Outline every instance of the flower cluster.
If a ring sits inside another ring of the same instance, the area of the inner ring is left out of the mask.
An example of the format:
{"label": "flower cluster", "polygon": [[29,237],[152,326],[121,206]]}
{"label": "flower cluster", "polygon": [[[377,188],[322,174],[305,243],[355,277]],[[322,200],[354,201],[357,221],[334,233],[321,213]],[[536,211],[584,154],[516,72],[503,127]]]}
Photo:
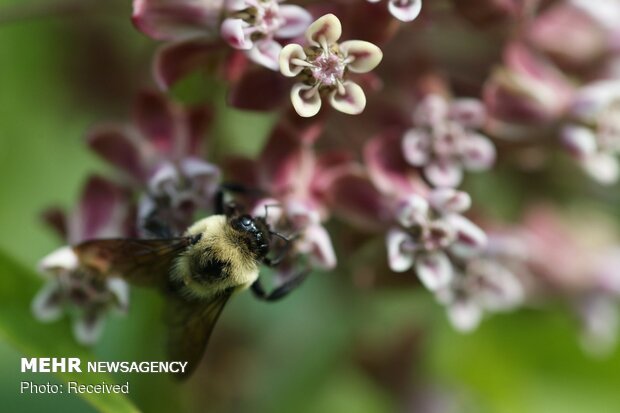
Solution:
{"label": "flower cluster", "polygon": [[93,344],[101,335],[107,313],[111,309],[123,313],[128,310],[129,300],[129,287],[122,279],[100,280],[79,265],[78,258],[70,246],[89,239],[131,236],[129,202],[126,191],[108,180],[96,176],[89,179],[83,191],[82,198],[77,210],[68,216],[58,209],[50,209],[45,215],[46,220],[69,245],[59,248],[41,260],[39,267],[47,282],[32,302],[33,313],[41,321],[48,322],[58,320],[65,311],[74,316],[73,329],[76,339],[82,344]]}
{"label": "flower cluster", "polygon": [[[67,243],[111,235],[177,236],[197,218],[210,214],[217,188],[223,181],[240,183],[254,191],[242,197],[248,212],[266,219],[272,228],[289,240],[277,275],[281,282],[299,269],[350,271],[357,285],[383,286],[382,281],[395,277],[414,289],[421,284],[444,306],[450,322],[460,331],[473,331],[486,315],[561,298],[581,317],[586,347],[608,347],[616,337],[616,305],[620,295],[617,265],[620,248],[614,225],[594,225],[596,218],[586,222],[606,239],[591,243],[586,228],[574,233],[567,228],[586,221],[583,214],[569,225],[563,220],[568,205],[540,209],[539,198],[574,200],[586,193],[596,198],[590,209],[615,202],[614,194],[595,185],[617,183],[620,146],[620,79],[617,19],[620,3],[567,0],[549,2],[497,0],[431,2],[411,0],[368,1],[294,5],[272,0],[133,0],[133,23],[141,32],[166,43],[155,52],[153,79],[165,93],[142,92],[137,96],[130,124],[103,124],[92,129],[86,138],[90,148],[116,168],[115,178],[128,193],[121,203],[128,218],[123,221],[111,204],[111,184],[89,182],[85,197],[90,199],[93,185],[105,196],[106,213],[76,212],[80,224],[70,223],[71,228]],[[36,313],[47,320],[59,314],[59,306],[77,306],[91,327],[111,307],[126,308],[126,296],[116,284],[96,282],[84,272],[66,247],[42,260],[42,270],[52,281],[34,303]],[[247,128],[244,136],[210,132],[211,118],[218,117],[216,130],[226,129],[225,104],[244,110],[268,111],[273,129],[254,157],[241,157],[218,144],[217,165],[208,158],[204,140],[239,139],[244,143],[261,140],[260,132]],[[169,89],[194,71],[207,78],[214,91]],[[560,163],[567,151],[594,181],[566,179],[572,164]],[[448,43],[439,33],[456,33],[471,33]],[[81,341],[92,341],[97,334],[80,327]],[[227,88],[226,102],[220,102],[219,86]],[[200,100],[199,105],[187,106],[179,102]]]}

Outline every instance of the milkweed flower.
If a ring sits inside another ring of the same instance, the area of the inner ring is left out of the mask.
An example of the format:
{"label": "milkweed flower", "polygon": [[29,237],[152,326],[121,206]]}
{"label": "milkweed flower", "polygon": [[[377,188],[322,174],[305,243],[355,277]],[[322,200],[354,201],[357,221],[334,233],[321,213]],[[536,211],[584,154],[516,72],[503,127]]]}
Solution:
{"label": "milkweed flower", "polygon": [[361,87],[348,78],[349,73],[367,73],[376,67],[382,59],[382,52],[378,47],[369,42],[358,40],[350,40],[338,44],[342,31],[340,20],[334,14],[328,14],[319,18],[308,27],[305,34],[307,47],[296,44],[286,45],[282,50],[279,57],[280,72],[286,77],[295,77],[298,81],[293,87],[290,95],[293,106],[298,114],[303,117],[312,117],[318,113],[322,104],[322,96],[326,97],[333,108],[341,112],[353,115],[361,113],[366,105],[366,97]]}
{"label": "milkweed flower", "polygon": [[562,141],[567,149],[578,161],[589,176],[603,184],[612,184],[617,182],[620,173],[617,156],[620,152],[620,80],[602,80],[588,85],[577,91],[570,110],[575,122],[565,126],[562,131]]}
{"label": "milkweed flower", "polygon": [[[399,20],[406,22],[410,22],[416,19],[421,11],[422,5],[422,0],[388,0],[388,9],[393,16]],[[373,3],[377,3],[382,0],[367,0],[368,2]]]}
{"label": "milkweed flower", "polygon": [[507,311],[514,309],[524,301],[524,289],[518,278],[508,269],[495,260],[487,258],[479,257],[468,262],[463,270],[457,271],[450,284],[436,293],[437,300],[446,307],[448,318],[454,328],[462,332],[469,332],[477,328],[482,320],[485,313]]}
{"label": "milkweed flower", "polygon": [[282,5],[276,0],[229,0],[224,3],[228,16],[222,23],[220,31],[223,39],[233,48],[246,51],[249,58],[255,62],[270,69],[277,71],[279,67],[278,59],[282,46],[275,39],[282,39],[293,38],[302,35],[312,21],[311,14],[301,7],[294,5]]}
{"label": "milkweed flower", "polygon": [[123,173],[128,182],[144,192],[139,204],[139,222],[145,233],[156,233],[160,236],[173,236],[182,233],[193,221],[197,209],[212,210],[214,196],[219,186],[220,178],[219,168],[203,159],[201,153],[204,135],[210,122],[210,112],[208,108],[202,107],[187,109],[154,92],[142,92],[136,99],[133,110],[133,123],[129,125],[110,123],[98,125],[91,130],[87,137],[87,141],[92,150]]}
{"label": "milkweed flower", "polygon": [[[305,257],[310,267],[326,270],[335,268],[337,260],[330,235],[324,225],[329,217],[330,209],[327,204],[326,193],[334,176],[350,165],[348,155],[338,152],[317,154],[312,145],[321,130],[321,125],[315,122],[307,126],[295,125],[285,117],[273,130],[263,150],[256,161],[243,158],[230,159],[226,169],[232,179],[261,190],[263,195],[253,203],[252,213],[256,216],[264,216],[275,231],[280,231],[292,238],[290,254],[297,262],[300,255]],[[280,267],[277,272],[287,272]]]}
{"label": "milkweed flower", "polygon": [[[101,335],[108,312],[112,310],[123,314],[128,310],[129,300],[129,287],[124,280],[116,278],[101,280],[79,266],[78,258],[71,247],[64,246],[44,257],[39,264],[39,271],[48,281],[35,297],[32,303],[32,311],[37,319],[44,322],[51,322],[59,319],[65,311],[73,316],[73,332],[77,341],[87,345],[94,344]],[[47,216],[49,220],[71,246],[89,239],[125,236],[129,235],[127,226],[129,215],[128,201],[123,190],[114,184],[100,177],[92,177],[85,186],[80,204],[76,211],[68,217],[58,210],[50,211]]]}
{"label": "milkweed flower", "polygon": [[436,291],[448,285],[454,279],[454,271],[450,255],[466,258],[476,255],[486,244],[486,235],[480,228],[460,214],[471,206],[471,200],[468,194],[448,188],[432,190],[426,198],[416,194],[409,195],[399,201],[395,209],[395,215],[400,226],[391,229],[387,234],[386,241],[390,268],[396,272],[405,272],[413,267],[425,287],[432,291]]}
{"label": "milkweed flower", "polygon": [[435,187],[455,187],[461,183],[463,176],[463,169],[475,171],[485,170],[491,167],[495,161],[496,153],[495,148],[490,139],[477,131],[483,126],[486,119],[486,112],[483,104],[479,100],[471,98],[456,99],[450,103],[440,95],[432,94],[427,96],[419,103],[414,112],[414,128],[408,130],[403,137],[402,146],[404,156],[408,163],[416,167],[423,168],[424,176]]}

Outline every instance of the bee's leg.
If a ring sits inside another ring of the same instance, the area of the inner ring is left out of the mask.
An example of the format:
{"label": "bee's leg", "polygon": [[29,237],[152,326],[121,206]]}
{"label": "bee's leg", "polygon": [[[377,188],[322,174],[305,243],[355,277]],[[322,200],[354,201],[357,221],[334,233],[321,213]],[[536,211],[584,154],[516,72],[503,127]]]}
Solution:
{"label": "bee's leg", "polygon": [[280,299],[302,284],[310,272],[309,268],[302,270],[296,275],[269,293],[265,291],[259,279],[258,279],[250,286],[255,296],[260,299],[266,301],[275,301]]}

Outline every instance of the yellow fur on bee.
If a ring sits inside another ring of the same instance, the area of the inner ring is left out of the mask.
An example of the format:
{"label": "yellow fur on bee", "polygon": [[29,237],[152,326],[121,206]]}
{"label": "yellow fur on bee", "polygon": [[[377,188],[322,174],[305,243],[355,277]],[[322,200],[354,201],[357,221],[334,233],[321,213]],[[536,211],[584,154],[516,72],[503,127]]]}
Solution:
{"label": "yellow fur on bee", "polygon": [[[233,288],[238,291],[248,288],[259,277],[259,264],[241,241],[236,232],[228,223],[226,216],[222,215],[214,215],[195,222],[187,231],[186,235],[191,236],[201,234],[201,239],[177,259],[172,273],[173,277],[184,282],[187,287],[185,293],[196,296],[206,298],[226,289]],[[190,257],[196,259],[195,254],[200,254],[199,260],[207,261],[212,258],[229,263],[228,276],[214,283],[203,284],[192,279],[190,271]]]}

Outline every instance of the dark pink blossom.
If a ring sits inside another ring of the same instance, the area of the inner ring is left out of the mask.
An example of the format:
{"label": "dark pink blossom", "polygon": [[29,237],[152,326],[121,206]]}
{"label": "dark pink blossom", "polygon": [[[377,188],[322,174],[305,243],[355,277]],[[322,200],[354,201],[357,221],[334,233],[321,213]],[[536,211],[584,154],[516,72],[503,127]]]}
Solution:
{"label": "dark pink blossom", "polygon": [[128,181],[145,192],[139,204],[139,217],[141,224],[146,227],[165,222],[173,233],[180,233],[192,223],[197,210],[211,210],[213,203],[213,197],[218,187],[220,175],[219,168],[203,160],[203,138],[208,128],[211,114],[207,107],[186,109],[156,93],[144,92],[136,99],[133,114],[133,125],[107,124],[94,127],[86,139],[93,150],[104,159],[121,170]]}

